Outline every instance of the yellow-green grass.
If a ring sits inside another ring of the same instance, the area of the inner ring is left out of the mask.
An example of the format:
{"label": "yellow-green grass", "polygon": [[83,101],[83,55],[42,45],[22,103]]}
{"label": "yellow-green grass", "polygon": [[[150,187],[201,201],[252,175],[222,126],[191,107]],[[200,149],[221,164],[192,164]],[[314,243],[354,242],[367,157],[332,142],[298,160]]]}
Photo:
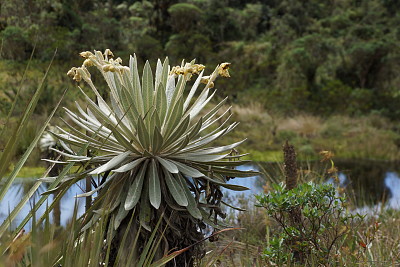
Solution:
{"label": "yellow-green grass", "polygon": [[[21,169],[22,170],[18,173],[17,177],[22,178],[32,178],[41,177],[45,172],[46,171],[44,167],[41,166],[37,167],[30,166],[26,166]],[[5,175],[7,176],[12,172],[10,171]],[[13,169],[12,167],[11,170]]]}
{"label": "yellow-green grass", "polygon": [[320,151],[327,150],[332,151],[337,158],[348,159],[365,159],[398,160],[400,156],[400,133],[398,129],[397,122],[388,120],[382,117],[375,115],[360,117],[351,117],[343,115],[324,118],[319,116],[304,114],[295,115],[288,117],[270,114],[259,106],[250,104],[244,108],[233,108],[233,120],[241,122],[238,127],[224,140],[231,138],[235,141],[246,138],[248,139],[239,148],[241,152],[251,152],[249,159],[257,161],[275,161],[283,158],[274,156],[281,150],[283,144],[287,140],[295,146],[299,159],[304,160],[310,160],[317,159]]}

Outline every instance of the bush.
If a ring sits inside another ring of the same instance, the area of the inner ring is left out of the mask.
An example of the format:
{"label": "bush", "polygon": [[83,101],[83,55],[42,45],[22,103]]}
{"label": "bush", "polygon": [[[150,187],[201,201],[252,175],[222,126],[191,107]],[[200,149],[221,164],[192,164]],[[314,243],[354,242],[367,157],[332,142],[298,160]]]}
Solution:
{"label": "bush", "polygon": [[289,262],[295,261],[304,264],[308,263],[329,264],[335,260],[330,256],[337,251],[354,221],[360,215],[351,215],[346,212],[346,197],[337,196],[335,188],[329,184],[315,184],[310,182],[301,185],[291,190],[287,190],[283,184],[277,184],[273,185],[273,191],[269,193],[256,196],[259,203],[256,205],[263,207],[267,210],[267,214],[277,222],[281,231],[275,236],[272,239],[264,250],[263,255],[268,261],[280,265]]}

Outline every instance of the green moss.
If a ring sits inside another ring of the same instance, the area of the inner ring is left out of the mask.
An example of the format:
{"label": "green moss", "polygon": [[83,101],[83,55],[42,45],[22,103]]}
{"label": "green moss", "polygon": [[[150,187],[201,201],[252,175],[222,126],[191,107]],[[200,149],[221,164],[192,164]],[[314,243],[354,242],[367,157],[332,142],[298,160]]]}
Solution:
{"label": "green moss", "polygon": [[[39,177],[43,175],[45,171],[45,168],[43,167],[23,167],[18,174],[17,177],[22,178],[28,178]],[[12,167],[10,172],[5,175],[8,176],[10,175],[13,168]]]}
{"label": "green moss", "polygon": [[283,161],[283,155],[281,151],[265,151],[249,150],[245,150],[244,153],[251,153],[248,155],[243,159],[259,162],[278,162]]}

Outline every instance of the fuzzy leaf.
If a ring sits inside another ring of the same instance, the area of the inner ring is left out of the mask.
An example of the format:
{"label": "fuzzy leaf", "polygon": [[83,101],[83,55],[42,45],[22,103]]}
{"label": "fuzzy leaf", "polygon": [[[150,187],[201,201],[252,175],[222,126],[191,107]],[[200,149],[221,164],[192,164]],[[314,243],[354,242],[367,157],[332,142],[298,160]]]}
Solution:
{"label": "fuzzy leaf", "polygon": [[176,179],[168,170],[164,169],[164,171],[166,183],[171,194],[177,203],[178,204],[181,206],[188,206],[188,201],[186,197],[186,195],[180,183],[177,182]]}
{"label": "fuzzy leaf", "polygon": [[184,177],[181,176],[183,175],[178,174],[177,175],[173,175],[177,178],[178,183],[179,182],[185,193],[188,201],[187,209],[190,214],[191,215],[195,218],[200,220],[202,219],[202,215],[199,209],[198,209],[196,201],[194,197],[190,191]]}
{"label": "fuzzy leaf", "polygon": [[160,207],[161,199],[160,176],[159,178],[157,168],[158,167],[154,159],[152,159],[149,168],[148,172],[149,188],[149,198],[150,202],[154,208],[158,209]]}
{"label": "fuzzy leaf", "polygon": [[[144,178],[147,170],[148,160],[146,160],[142,165],[141,169],[140,170],[136,176],[135,179],[131,185],[129,189],[128,194],[125,201],[124,207],[127,211],[128,210],[132,209],[138,202],[140,198],[142,190]],[[147,200],[142,200],[145,201]]]}
{"label": "fuzzy leaf", "polygon": [[122,163],[131,153],[131,151],[127,151],[125,152],[124,152],[115,157],[108,162],[101,166],[97,168],[90,173],[88,174],[99,174],[104,172],[110,170],[116,166]]}
{"label": "fuzzy leaf", "polygon": [[164,159],[160,157],[156,157],[156,158],[165,169],[166,169],[171,173],[178,173],[179,171],[177,166],[171,161],[167,159]]}
{"label": "fuzzy leaf", "polygon": [[122,166],[117,169],[114,170],[114,172],[126,172],[131,170],[136,167],[144,160],[146,159],[144,158],[139,158],[135,160]]}
{"label": "fuzzy leaf", "polygon": [[144,105],[144,111],[147,113],[149,111],[153,104],[153,94],[154,90],[153,77],[149,62],[147,61],[146,61],[143,72],[142,81],[142,90]]}
{"label": "fuzzy leaf", "polygon": [[195,178],[199,177],[203,177],[205,175],[196,169],[185,164],[177,162],[178,161],[171,161],[178,167],[179,171],[188,176]]}

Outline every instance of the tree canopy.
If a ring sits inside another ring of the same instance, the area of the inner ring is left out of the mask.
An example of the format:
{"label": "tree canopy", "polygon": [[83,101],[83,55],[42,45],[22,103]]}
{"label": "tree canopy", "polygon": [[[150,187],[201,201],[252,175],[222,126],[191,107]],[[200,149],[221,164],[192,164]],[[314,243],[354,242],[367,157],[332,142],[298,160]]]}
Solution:
{"label": "tree canopy", "polygon": [[232,79],[229,83],[219,82],[223,95],[231,95],[231,101],[259,101],[268,108],[287,113],[301,111],[327,115],[338,113],[356,115],[374,112],[392,118],[400,116],[399,103],[400,52],[399,48],[400,30],[400,7],[395,0],[311,0],[307,1],[285,0],[258,1],[230,0],[155,0],[149,1],[123,0],[38,0],[34,1],[6,0],[1,3],[0,34],[2,41],[2,60],[27,60],[36,44],[36,59],[45,61],[50,59],[55,48],[58,48],[58,61],[68,62],[80,51],[109,48],[126,57],[134,52],[141,56],[138,60],[150,59],[154,65],[156,59],[169,55],[171,62],[176,62],[179,58],[194,59],[213,65],[219,62],[231,61]]}

